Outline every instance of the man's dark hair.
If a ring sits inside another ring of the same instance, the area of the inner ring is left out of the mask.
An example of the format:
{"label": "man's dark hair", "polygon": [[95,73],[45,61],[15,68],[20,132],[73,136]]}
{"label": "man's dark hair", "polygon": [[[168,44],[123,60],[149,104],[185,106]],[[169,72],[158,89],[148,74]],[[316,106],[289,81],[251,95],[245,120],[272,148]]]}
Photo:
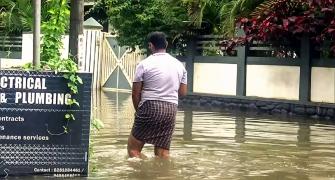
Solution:
{"label": "man's dark hair", "polygon": [[152,32],[148,34],[147,39],[148,43],[152,43],[156,49],[166,49],[167,45],[166,37],[165,33],[156,31],[157,32]]}

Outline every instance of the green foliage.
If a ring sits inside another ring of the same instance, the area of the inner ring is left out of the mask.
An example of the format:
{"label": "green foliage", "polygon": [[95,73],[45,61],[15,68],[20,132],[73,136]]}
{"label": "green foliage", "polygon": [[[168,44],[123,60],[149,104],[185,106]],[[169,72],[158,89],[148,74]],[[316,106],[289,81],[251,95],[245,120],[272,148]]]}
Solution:
{"label": "green foliage", "polygon": [[222,34],[226,36],[233,36],[235,33],[236,25],[235,23],[237,19],[243,16],[248,16],[258,5],[267,0],[224,0],[220,1],[214,0],[201,0],[197,1],[191,0],[183,0],[183,3],[186,4],[190,21],[194,26],[199,27],[206,25],[210,28],[209,32],[216,34]]}
{"label": "green foliage", "polygon": [[171,0],[144,0],[146,1],[138,0],[105,0],[106,6],[109,8],[107,13],[109,17],[111,25],[117,30],[118,35],[118,40],[121,45],[126,45],[134,47],[139,44],[142,48],[146,47],[145,40],[148,33],[154,31],[163,31],[170,37],[170,41],[179,34],[185,31],[186,23],[185,23],[188,19],[186,10],[181,1],[175,3]]}
{"label": "green foliage", "polygon": [[19,33],[26,30],[30,30],[32,29],[33,21],[33,8],[30,0],[1,0],[0,5],[0,27],[2,27],[6,32],[10,34],[14,34]]}
{"label": "green foliage", "polygon": [[49,17],[50,17],[48,21],[43,22],[41,26],[43,34],[42,42],[43,40],[41,58],[42,65],[47,65],[52,69],[57,71],[59,68],[68,67],[66,66],[62,66],[60,60],[61,62],[60,50],[62,47],[62,37],[65,33],[68,27],[69,17],[70,13],[68,5],[66,0],[48,0],[49,5],[50,9],[48,9]]}
{"label": "green foliage", "polygon": [[[69,21],[70,12],[68,7],[67,0],[48,0],[47,2],[49,7],[48,11],[49,20],[42,23],[42,30],[44,34],[42,39],[43,43],[42,44],[41,63],[43,70],[50,70],[55,71],[55,73],[61,72],[65,75],[62,76],[68,81],[67,85],[72,95],[78,93],[78,86],[83,83],[82,79],[77,75],[78,68],[76,63],[70,58],[66,59],[61,59],[60,49],[62,49],[62,39],[68,27]],[[64,132],[58,134],[69,133],[68,124],[69,121],[75,120],[75,116],[71,113],[67,113],[64,118],[68,122],[63,126]],[[79,107],[79,103],[74,99],[69,99],[67,103],[70,107],[74,105]]]}
{"label": "green foliage", "polygon": [[[62,59],[60,55],[60,50],[62,47],[62,38],[68,28],[70,11],[66,0],[48,0],[50,8],[48,11],[50,17],[48,21],[42,23],[42,29],[44,33],[43,39],[41,58],[42,67],[45,69],[49,69],[55,71],[56,73],[60,72],[64,72],[64,78],[68,80],[68,86],[72,94],[78,94],[78,85],[83,83],[81,78],[76,74],[77,70],[78,70],[77,65],[72,59]],[[78,102],[71,100],[68,104],[72,105],[74,104],[79,106]]]}
{"label": "green foliage", "polygon": [[228,37],[232,37],[236,35],[236,20],[241,18],[242,17],[249,17],[254,11],[258,5],[268,0],[232,0],[230,1],[226,1],[220,8],[219,14],[221,18],[220,27],[221,30],[220,33]]}
{"label": "green foliage", "polygon": [[219,9],[221,4],[225,2],[226,1],[221,1],[221,2],[214,0],[200,0],[196,1],[192,0],[184,0],[182,1],[187,10],[188,16],[190,23],[196,27],[200,28],[201,27],[205,24],[207,25],[211,25],[212,27],[216,26],[219,22],[220,18],[218,15]]}
{"label": "green foliage", "polygon": [[[196,34],[200,33],[211,34],[222,34],[226,36],[232,36],[235,34],[236,20],[242,16],[249,15],[258,5],[267,0],[224,0],[220,1],[214,0],[148,0],[144,1],[140,0],[101,0],[107,8],[110,22],[119,35],[118,39],[121,45],[127,45],[132,46],[139,45],[143,48],[146,47],[145,40],[147,33],[154,31],[163,31],[169,36],[170,44],[177,38],[187,34]],[[101,9],[101,4],[99,6]]]}
{"label": "green foliage", "polygon": [[65,115],[65,119],[70,120],[75,120],[75,118],[73,114],[66,113],[68,114]]}
{"label": "green foliage", "polygon": [[91,124],[92,128],[92,130],[97,130],[98,131],[103,128],[104,128],[104,123],[99,119],[95,119],[97,118],[93,119]]}
{"label": "green foliage", "polygon": [[238,21],[246,36],[234,39],[226,44],[228,51],[238,45],[255,42],[263,42],[270,43],[277,46],[285,46],[293,44],[300,41],[301,38],[309,38],[315,47],[317,51],[323,51],[323,56],[329,57],[331,54],[335,57],[335,15],[334,0],[271,0],[263,3],[256,8],[251,17],[245,17]]}
{"label": "green foliage", "polygon": [[[19,34],[24,31],[32,31],[33,27],[33,11],[32,0],[1,0],[0,3],[0,28],[4,30],[8,34]],[[49,2],[44,0],[42,0],[41,15],[42,21],[47,21],[49,17],[48,12],[47,12],[49,8]]]}
{"label": "green foliage", "polygon": [[84,18],[87,19],[91,17],[92,17],[96,20],[102,25],[105,27],[109,26],[108,25],[109,18],[107,14],[107,10],[108,8],[105,3],[104,0],[100,0],[100,1],[97,0],[97,2],[95,2],[94,6],[87,11],[86,10]]}
{"label": "green foliage", "polygon": [[[90,129],[91,134],[95,134],[99,132],[104,126],[104,124],[100,119],[94,118],[92,119],[91,120],[91,125]],[[94,142],[93,144],[94,140],[94,137],[89,139],[89,157],[93,157],[94,155]],[[96,172],[98,169],[96,164],[95,161],[91,161],[90,168],[90,172]]]}
{"label": "green foliage", "polygon": [[79,103],[74,99],[69,99],[67,103],[69,104],[67,105],[75,105],[79,107],[80,107]]}

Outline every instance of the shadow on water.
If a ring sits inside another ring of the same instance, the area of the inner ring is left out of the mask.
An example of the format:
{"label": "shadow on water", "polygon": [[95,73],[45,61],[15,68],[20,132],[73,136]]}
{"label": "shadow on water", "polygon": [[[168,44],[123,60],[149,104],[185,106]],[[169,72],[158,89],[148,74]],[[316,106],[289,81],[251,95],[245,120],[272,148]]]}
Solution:
{"label": "shadow on water", "polygon": [[94,101],[96,108],[94,114],[100,118],[106,124],[99,134],[93,136],[94,142],[94,155],[90,163],[96,167],[96,171],[91,173],[89,179],[136,179],[140,180],[155,179],[257,179],[335,179],[335,123],[301,118],[274,117],[269,115],[264,115],[232,112],[228,111],[216,112],[204,110],[181,109],[177,114],[176,127],[171,148],[171,159],[163,161],[154,157],[152,145],[145,145],[143,152],[149,158],[142,160],[128,158],[126,150],[127,139],[130,132],[133,121],[134,110],[132,106],[130,93],[100,92]]}

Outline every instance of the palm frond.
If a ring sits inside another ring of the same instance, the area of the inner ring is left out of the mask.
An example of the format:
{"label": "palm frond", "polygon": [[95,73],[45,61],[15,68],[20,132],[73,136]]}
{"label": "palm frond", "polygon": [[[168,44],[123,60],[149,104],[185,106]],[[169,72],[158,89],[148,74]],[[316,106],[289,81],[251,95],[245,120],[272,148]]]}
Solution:
{"label": "palm frond", "polygon": [[255,9],[258,5],[262,3],[267,0],[232,0],[222,5],[220,10],[221,24],[221,30],[224,35],[230,37],[234,36],[236,28],[236,20],[241,17],[245,17],[250,16],[250,15]]}
{"label": "palm frond", "polygon": [[280,1],[283,1],[281,0],[268,0],[270,1],[266,1],[262,3],[256,8],[254,12],[251,13],[251,16],[256,18],[265,14],[267,14],[267,12],[271,11],[272,7]]}
{"label": "palm frond", "polygon": [[0,7],[11,7],[15,6],[15,1],[11,0],[3,0],[1,1],[0,2]]}
{"label": "palm frond", "polygon": [[290,14],[292,14],[296,13],[296,9],[299,9],[305,5],[309,4],[308,3],[307,1],[293,0],[268,0],[259,5],[251,15],[252,17],[257,18],[263,16],[267,16],[268,13],[271,12],[275,11],[277,9],[282,9],[286,12]]}
{"label": "palm frond", "polygon": [[33,27],[33,15],[32,17],[33,12],[33,8],[32,3],[26,0],[18,0],[17,11],[17,12],[20,16],[20,22],[22,26],[23,30],[31,30]]}
{"label": "palm frond", "polygon": [[193,25],[196,27],[201,27],[204,17],[204,12],[206,9],[214,7],[214,5],[218,2],[214,0],[183,0],[183,3],[186,5],[188,12],[189,19],[192,25]]}
{"label": "palm frond", "polygon": [[18,33],[25,30],[31,30],[33,25],[33,13],[32,0],[1,0],[0,5],[1,9],[0,13],[1,13],[0,19],[1,25],[8,33]]}

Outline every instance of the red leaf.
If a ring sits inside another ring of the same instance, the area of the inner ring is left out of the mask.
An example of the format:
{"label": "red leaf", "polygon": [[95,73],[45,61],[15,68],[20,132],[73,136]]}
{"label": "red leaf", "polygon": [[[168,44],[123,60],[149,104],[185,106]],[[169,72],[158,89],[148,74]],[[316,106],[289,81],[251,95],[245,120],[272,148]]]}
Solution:
{"label": "red leaf", "polygon": [[289,23],[288,19],[283,19],[283,26],[285,30],[288,30]]}
{"label": "red leaf", "polygon": [[250,20],[247,18],[242,18],[241,21],[242,23],[246,23]]}
{"label": "red leaf", "polygon": [[250,36],[246,38],[248,42],[250,42],[254,39],[252,38],[254,37]]}
{"label": "red leaf", "polygon": [[299,17],[298,19],[297,17],[296,23],[299,24],[303,23],[305,20],[306,22],[306,18]]}
{"label": "red leaf", "polygon": [[335,45],[333,45],[330,49],[333,53],[335,56]]}
{"label": "red leaf", "polygon": [[315,39],[317,43],[320,43],[321,41],[321,37],[316,37]]}
{"label": "red leaf", "polygon": [[326,31],[329,33],[333,33],[335,30],[335,29],[330,28]]}
{"label": "red leaf", "polygon": [[296,21],[297,17],[296,16],[292,16],[288,18],[289,21],[294,22]]}
{"label": "red leaf", "polygon": [[294,30],[293,31],[294,34],[303,32],[304,30],[304,28],[300,26],[295,26],[296,29]]}
{"label": "red leaf", "polygon": [[333,10],[333,8],[322,8],[321,11],[322,12],[330,11],[331,13]]}
{"label": "red leaf", "polygon": [[321,0],[314,0],[314,2],[318,5],[320,5],[322,3]]}

